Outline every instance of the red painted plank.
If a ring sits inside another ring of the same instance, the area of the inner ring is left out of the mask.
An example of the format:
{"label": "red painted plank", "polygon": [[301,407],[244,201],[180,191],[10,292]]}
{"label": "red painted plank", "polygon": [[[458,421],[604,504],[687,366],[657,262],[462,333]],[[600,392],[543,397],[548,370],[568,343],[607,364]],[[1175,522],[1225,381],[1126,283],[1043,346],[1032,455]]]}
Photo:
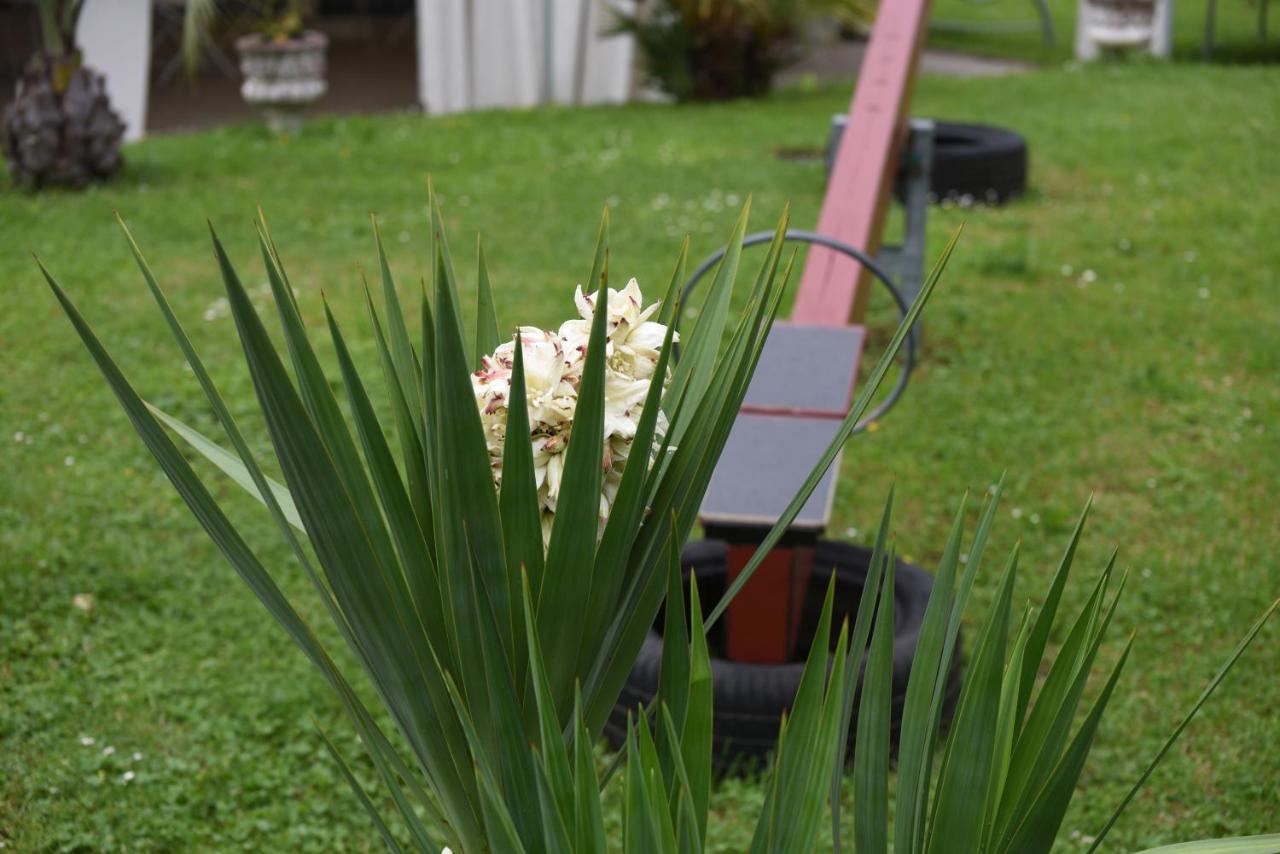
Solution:
{"label": "red painted plank", "polygon": [[[850,108],[849,119],[828,186],[817,229],[872,254],[878,251],[904,133],[917,61],[927,24],[928,0],[893,0],[880,4]],[[793,322],[833,326],[862,320],[866,310],[866,274],[855,260],[835,251],[814,245],[809,251],[792,316]]]}

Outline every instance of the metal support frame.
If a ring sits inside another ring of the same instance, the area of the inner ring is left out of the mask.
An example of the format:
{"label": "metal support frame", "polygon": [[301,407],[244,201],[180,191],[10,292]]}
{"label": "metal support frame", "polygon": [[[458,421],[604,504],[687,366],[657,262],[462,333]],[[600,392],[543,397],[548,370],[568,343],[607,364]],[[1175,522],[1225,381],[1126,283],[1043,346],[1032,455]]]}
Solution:
{"label": "metal support frame", "polygon": [[925,273],[926,223],[929,202],[935,133],[934,122],[930,119],[911,119],[908,137],[899,172],[899,194],[905,214],[902,244],[882,247],[879,259],[889,271],[907,305],[913,302],[923,285]]}
{"label": "metal support frame", "polygon": [[[1217,0],[1207,0],[1204,33],[1201,49],[1201,57],[1205,62],[1211,58],[1214,42],[1215,32]],[[1270,0],[1257,0],[1258,11],[1257,26],[1257,38],[1261,41],[1265,41],[1267,37],[1268,5]]]}

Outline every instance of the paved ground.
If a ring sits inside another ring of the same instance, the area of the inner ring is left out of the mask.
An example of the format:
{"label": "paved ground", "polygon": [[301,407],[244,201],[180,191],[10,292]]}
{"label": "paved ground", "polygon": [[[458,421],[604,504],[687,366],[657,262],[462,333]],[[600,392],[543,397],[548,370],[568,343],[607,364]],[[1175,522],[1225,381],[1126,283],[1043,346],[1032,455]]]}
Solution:
{"label": "paved ground", "polygon": [[[827,40],[812,48],[806,57],[778,76],[779,85],[795,84],[809,78],[820,81],[850,79],[860,67],[867,44],[861,41]],[[996,59],[946,51],[926,50],[921,56],[920,73],[957,77],[991,77],[1023,72],[1032,69],[1032,65],[1009,60]]]}
{"label": "paved ground", "polygon": [[[347,115],[417,109],[417,62],[413,19],[373,20],[365,22],[343,21],[341,26],[321,25],[330,34],[328,92],[312,112]],[[186,75],[180,73],[164,83],[153,82],[148,113],[148,133],[184,132],[253,119],[254,111],[239,97],[240,76],[229,77],[211,66],[203,70],[193,85]],[[167,57],[155,56],[155,65],[167,61]]]}

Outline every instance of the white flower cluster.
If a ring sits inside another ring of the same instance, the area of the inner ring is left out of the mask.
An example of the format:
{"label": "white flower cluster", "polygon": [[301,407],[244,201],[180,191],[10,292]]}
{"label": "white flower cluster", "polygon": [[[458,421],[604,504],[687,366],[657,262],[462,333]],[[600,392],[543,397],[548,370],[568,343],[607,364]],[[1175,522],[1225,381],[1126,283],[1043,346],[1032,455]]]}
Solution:
{"label": "white flower cluster", "polygon": [[[524,363],[526,394],[544,547],[548,544],[563,473],[565,451],[570,438],[595,305],[599,294],[584,295],[580,286],[574,295],[580,317],[564,322],[556,333],[526,326],[519,331]],[[633,277],[622,291],[608,289],[605,409],[602,461],[604,479],[599,512],[599,534],[603,529],[621,480],[666,333],[666,326],[649,320],[659,307],[657,303],[644,308],[641,290]],[[472,375],[472,383],[484,428],[495,485],[501,484],[515,341],[510,341],[483,359],[483,367]],[[657,436],[665,434],[666,418],[658,413]]]}

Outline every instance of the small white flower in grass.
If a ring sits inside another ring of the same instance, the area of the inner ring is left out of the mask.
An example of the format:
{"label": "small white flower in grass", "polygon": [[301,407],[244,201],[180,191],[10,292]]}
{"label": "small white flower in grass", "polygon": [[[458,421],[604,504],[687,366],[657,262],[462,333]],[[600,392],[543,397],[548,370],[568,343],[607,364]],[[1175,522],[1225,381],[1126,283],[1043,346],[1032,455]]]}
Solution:
{"label": "small white flower in grass", "polygon": [[64,464],[66,467],[70,467],[74,465],[75,459],[73,455],[67,455],[64,459]]}
{"label": "small white flower in grass", "polygon": [[1018,507],[1014,507],[1011,511],[1011,516],[1015,519],[1019,519],[1022,517],[1023,513],[1022,509]]}
{"label": "small white flower in grass", "polygon": [[142,760],[143,756],[142,752],[134,752],[131,757],[132,760],[136,762]]}
{"label": "small white flower in grass", "polygon": [[1204,299],[1208,299],[1210,296],[1210,290],[1206,287],[1202,287],[1198,289],[1198,294],[1199,298]]}
{"label": "small white flower in grass", "polygon": [[1091,269],[1085,269],[1081,275],[1081,281],[1088,283],[1092,283],[1097,280],[1097,275],[1095,271]]}
{"label": "small white flower in grass", "polygon": [[204,320],[211,322],[228,315],[230,310],[229,302],[226,297],[220,297],[208,305],[203,315]]}
{"label": "small white flower in grass", "polygon": [[24,441],[25,435],[22,431],[16,431],[13,436],[15,443],[21,443]]}
{"label": "small white flower in grass", "polygon": [[121,779],[122,783],[128,783],[134,780],[136,776],[135,772],[131,770],[125,772],[121,775]]}
{"label": "small white flower in grass", "polygon": [[109,757],[115,753],[115,748],[109,745],[104,747],[101,754],[105,757]]}
{"label": "small white flower in grass", "polygon": [[95,745],[95,738],[88,736],[81,736],[79,740],[81,745],[86,747]]}

